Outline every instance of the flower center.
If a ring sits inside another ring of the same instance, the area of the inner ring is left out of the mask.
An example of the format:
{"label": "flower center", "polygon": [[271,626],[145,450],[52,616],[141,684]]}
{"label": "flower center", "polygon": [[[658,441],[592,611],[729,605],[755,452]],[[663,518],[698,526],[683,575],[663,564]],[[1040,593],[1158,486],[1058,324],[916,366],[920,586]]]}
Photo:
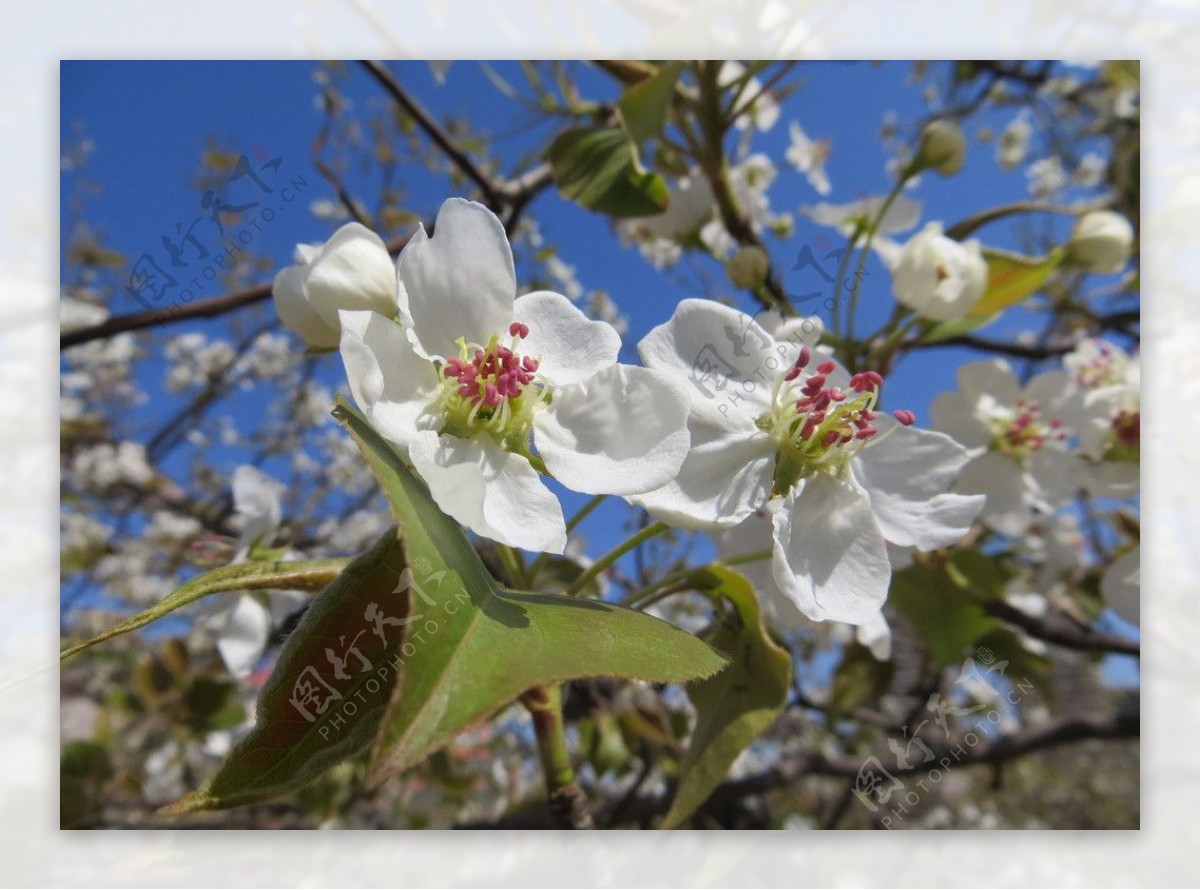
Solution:
{"label": "flower center", "polygon": [[1081,348],[1078,356],[1069,356],[1068,366],[1078,386],[1085,389],[1091,389],[1120,384],[1124,380],[1125,366],[1124,356],[1119,354],[1111,345],[1103,341],[1095,341],[1094,344],[1085,344],[1088,348]]}
{"label": "flower center", "polygon": [[1124,409],[1118,412],[1111,425],[1112,438],[1110,446],[1105,456],[1109,459],[1138,461],[1140,456],[1140,410],[1134,409]]}
{"label": "flower center", "polygon": [[535,411],[549,402],[550,392],[543,378],[537,375],[539,364],[537,358],[519,355],[518,347],[529,332],[528,325],[514,321],[509,328],[510,342],[502,346],[498,334],[493,334],[486,345],[471,343],[459,338],[459,357],[450,359],[441,369],[442,378],[439,398],[446,421],[442,432],[467,439],[477,431],[486,431],[516,446],[529,430]]}
{"label": "flower center", "polygon": [[[795,364],[774,383],[771,410],[756,420],[758,427],[774,439],[778,447],[775,481],[776,493],[785,493],[799,480],[820,472],[840,475],[853,455],[885,438],[873,424],[883,378],[875,371],[865,371],[850,377],[850,392],[829,384],[828,377],[837,367],[832,361],[822,362],[812,373],[806,370],[811,358],[811,350],[804,345]],[[892,416],[903,426],[916,422],[912,411],[896,410]]]}
{"label": "flower center", "polygon": [[1041,450],[1050,442],[1064,442],[1069,436],[1058,418],[1043,419],[1040,407],[1035,403],[1022,399],[1017,401],[1015,410],[1000,410],[995,413],[991,422],[993,448],[1003,454],[1021,460],[1029,455]]}

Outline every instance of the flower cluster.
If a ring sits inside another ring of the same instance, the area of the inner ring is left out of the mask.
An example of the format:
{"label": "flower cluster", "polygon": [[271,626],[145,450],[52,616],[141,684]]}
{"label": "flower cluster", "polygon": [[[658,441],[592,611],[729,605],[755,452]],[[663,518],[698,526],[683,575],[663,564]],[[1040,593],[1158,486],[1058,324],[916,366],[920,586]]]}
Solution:
{"label": "flower cluster", "polygon": [[[342,357],[353,398],[379,432],[404,450],[444,511],[478,534],[528,550],[562,553],[568,539],[560,505],[540,477],[547,474],[577,492],[621,495],[663,521],[687,528],[730,529],[760,511],[771,511],[772,578],[792,606],[810,618],[876,625],[891,575],[884,541],[926,549],[944,546],[964,535],[984,499],[943,490],[970,455],[941,433],[919,430],[911,410],[880,411],[882,376],[872,370],[851,375],[833,360],[814,353],[821,326],[776,318],[771,330],[713,301],[686,300],[639,344],[644,367],[618,364],[620,337],[608,323],[590,320],[564,296],[543,290],[518,296],[511,251],[500,221],[482,205],[452,198],[441,207],[432,237],[419,228],[395,263],[393,301],[380,300],[379,245],[345,228],[325,247],[307,251],[305,265],[280,272],[280,283],[299,282],[309,309],[327,321],[336,313]],[[366,285],[372,309],[328,284],[352,285],[343,265],[352,249],[371,268]],[[732,332],[756,347],[708,368],[701,365]],[[703,377],[734,396],[723,401],[697,382]]]}

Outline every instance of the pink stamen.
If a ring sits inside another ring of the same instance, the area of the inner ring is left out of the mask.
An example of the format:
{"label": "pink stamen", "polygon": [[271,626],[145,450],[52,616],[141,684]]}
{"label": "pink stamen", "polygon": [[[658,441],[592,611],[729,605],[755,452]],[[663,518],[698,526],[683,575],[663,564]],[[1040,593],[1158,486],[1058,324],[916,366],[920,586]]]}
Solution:
{"label": "pink stamen", "polygon": [[521,339],[527,338],[529,332],[528,326],[523,323],[514,321],[509,328],[510,335]]}
{"label": "pink stamen", "polygon": [[912,411],[905,409],[892,410],[892,416],[896,421],[905,426],[910,426],[916,422],[916,416]]}

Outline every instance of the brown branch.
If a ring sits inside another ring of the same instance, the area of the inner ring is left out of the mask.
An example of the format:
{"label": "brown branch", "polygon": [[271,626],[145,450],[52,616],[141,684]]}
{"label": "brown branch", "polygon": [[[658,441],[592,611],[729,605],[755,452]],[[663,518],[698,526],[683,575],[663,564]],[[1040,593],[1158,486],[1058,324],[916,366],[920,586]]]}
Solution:
{"label": "brown branch", "polygon": [[[905,776],[928,772],[930,764],[950,757],[952,768],[975,765],[1003,763],[1025,755],[1080,741],[1136,738],[1140,733],[1140,714],[1120,713],[1101,717],[1070,717],[1053,720],[986,744],[971,746],[945,744],[934,751],[934,758],[902,768],[888,768],[894,776]],[[818,754],[801,754],[790,757],[776,766],[745,778],[723,782],[711,795],[704,808],[719,808],[735,804],[745,798],[769,793],[811,776],[828,776],[855,779],[868,758],[828,757]],[[544,810],[522,809],[490,822],[465,823],[456,827],[479,829],[542,828],[552,827]],[[640,797],[624,809],[627,821],[645,820],[664,813],[672,803],[672,793]],[[884,754],[879,756],[880,763],[890,759]],[[962,756],[954,756],[957,751],[964,752]]]}
{"label": "brown branch", "polygon": [[[1073,340],[1061,341],[1052,343],[1022,344],[989,339],[972,335],[960,335],[932,342],[924,342],[920,340],[910,340],[903,344],[898,351],[904,352],[916,349],[940,348],[954,346],[964,346],[1017,358],[1040,360],[1067,354],[1076,348],[1077,342]],[[1113,312],[1107,315],[1094,316],[1092,320],[1100,330],[1114,330],[1130,335],[1128,325],[1140,323],[1140,309]]]}
{"label": "brown branch", "polygon": [[360,64],[416,123],[425,133],[482,192],[487,204],[495,208],[504,198],[502,184],[495,181],[476,164],[421,103],[404,88],[388,68],[378,61],[360,59]]}
{"label": "brown branch", "polygon": [[1061,612],[1050,612],[1043,618],[1034,617],[1000,599],[988,599],[980,605],[986,613],[1018,627],[1035,638],[1073,650],[1109,652],[1140,658],[1140,642],[1102,632],[1088,626],[1077,623]]}

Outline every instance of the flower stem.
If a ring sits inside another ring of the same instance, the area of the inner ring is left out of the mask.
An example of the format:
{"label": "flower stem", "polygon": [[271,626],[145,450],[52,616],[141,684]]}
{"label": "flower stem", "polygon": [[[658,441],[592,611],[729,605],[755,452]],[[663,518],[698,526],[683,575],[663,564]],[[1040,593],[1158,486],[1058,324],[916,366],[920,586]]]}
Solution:
{"label": "flower stem", "polygon": [[[854,338],[855,319],[859,294],[861,287],[861,280],[870,252],[872,242],[886,214],[913,174],[910,167],[905,169],[897,179],[896,183],[885,199],[868,228],[860,251],[854,281],[850,286],[845,339],[852,345]],[[858,369],[846,361],[852,371]],[[847,359],[852,358],[848,354]]]}
{"label": "flower stem", "polygon": [[566,594],[574,596],[579,594],[589,583],[607,569],[626,553],[636,548],[646,541],[669,530],[668,526],[661,522],[656,522],[640,530],[595,562],[577,578],[575,582],[566,590]]}
{"label": "flower stem", "polygon": [[595,827],[586,806],[586,796],[576,781],[566,742],[562,709],[561,686],[554,684],[547,686],[537,686],[522,694],[520,700],[531,715],[546,786],[549,806],[552,814],[561,827],[573,829],[590,829]]}
{"label": "flower stem", "polygon": [[660,591],[687,580],[688,577],[710,566],[722,565],[729,567],[772,558],[774,552],[770,549],[764,549],[712,562],[707,565],[680,570],[636,591],[626,598],[622,604],[632,608],[643,608],[653,602]]}
{"label": "flower stem", "polygon": [[509,577],[511,586],[517,589],[523,589],[527,587],[532,577],[524,569],[522,556],[513,548],[497,542],[496,549]]}

